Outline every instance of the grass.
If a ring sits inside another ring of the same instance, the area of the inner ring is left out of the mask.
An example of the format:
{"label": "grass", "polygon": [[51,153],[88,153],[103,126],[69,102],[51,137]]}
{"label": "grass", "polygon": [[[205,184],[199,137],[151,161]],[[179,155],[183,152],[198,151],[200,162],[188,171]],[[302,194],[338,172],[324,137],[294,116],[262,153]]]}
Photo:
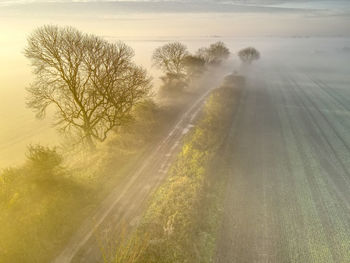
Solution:
{"label": "grass", "polygon": [[171,167],[167,181],[163,183],[153,195],[139,226],[130,238],[125,239],[126,243],[140,239],[140,236],[147,236],[147,244],[137,258],[132,259],[134,251],[129,255],[122,249],[124,245],[119,245],[115,258],[105,262],[118,262],[118,258],[122,252],[127,262],[145,262],[149,263],[156,262],[160,263],[173,262],[212,262],[215,249],[217,231],[222,210],[221,206],[225,181],[224,158],[220,158],[224,148],[223,144],[228,133],[239,94],[241,88],[226,84],[212,93],[205,105],[200,119],[195,127],[184,140],[182,149]]}
{"label": "grass", "polygon": [[[103,145],[98,147],[97,153],[87,154],[80,151],[68,151],[69,147],[65,146],[58,150],[39,146],[29,149],[27,161],[21,166],[5,169],[0,172],[0,262],[24,263],[29,262],[49,262],[63,247],[82,222],[93,213],[100,203],[119,182],[130,174],[138,163],[142,162],[143,158],[152,147],[163,135],[181,112],[181,108],[186,106],[193,97],[188,96],[183,104],[159,106],[151,101],[146,101],[134,110],[134,120],[128,125],[120,129]],[[41,149],[43,154],[31,154],[32,149]],[[43,158],[46,154],[49,158]]]}

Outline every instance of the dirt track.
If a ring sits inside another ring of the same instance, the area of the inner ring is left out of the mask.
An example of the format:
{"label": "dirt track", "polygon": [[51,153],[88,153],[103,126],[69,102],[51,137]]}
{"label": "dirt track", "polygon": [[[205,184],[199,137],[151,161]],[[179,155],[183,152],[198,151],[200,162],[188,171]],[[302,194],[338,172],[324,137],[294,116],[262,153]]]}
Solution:
{"label": "dirt track", "polygon": [[125,178],[124,182],[117,186],[113,191],[103,202],[98,210],[89,218],[84,223],[77,231],[63,250],[54,258],[53,263],[64,263],[75,262],[92,263],[101,262],[101,245],[111,257],[115,252],[112,248],[108,248],[113,242],[112,238],[118,235],[114,232],[124,231],[129,232],[136,226],[151,194],[164,179],[168,168],[179,149],[181,140],[186,133],[191,129],[202,106],[205,99],[212,89],[219,86],[230,68],[223,68],[216,71],[208,72],[207,76],[204,76],[200,85],[207,87],[207,91],[194,99],[192,104],[186,109],[184,109],[183,113],[165,138],[160,142],[143,162],[135,165],[134,171],[132,171],[129,177]]}
{"label": "dirt track", "polygon": [[232,148],[230,173],[225,202],[225,212],[221,234],[218,241],[217,263],[251,263],[258,262],[285,263],[289,262],[308,263],[350,263],[350,90],[331,86],[298,70],[282,70],[278,67],[266,66],[259,69],[248,80],[248,86],[242,95],[239,108],[234,121],[230,142]]}

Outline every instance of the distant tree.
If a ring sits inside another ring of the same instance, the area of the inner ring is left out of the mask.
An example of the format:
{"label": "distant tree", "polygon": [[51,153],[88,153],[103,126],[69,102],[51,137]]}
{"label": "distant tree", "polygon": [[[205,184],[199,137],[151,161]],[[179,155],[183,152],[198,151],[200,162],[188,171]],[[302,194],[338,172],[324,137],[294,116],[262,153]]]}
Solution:
{"label": "distant tree", "polygon": [[206,64],[205,60],[201,57],[199,56],[189,55],[184,58],[184,63],[183,61],[185,68],[187,77],[190,79],[192,79],[198,76],[204,72],[206,68]]}
{"label": "distant tree", "polygon": [[169,43],[157,48],[154,52],[152,57],[153,65],[157,67],[162,70],[166,74],[170,74],[180,76],[184,76],[185,72],[184,60],[189,54],[185,45],[179,42],[172,42],[174,43]]}
{"label": "distant tree", "polygon": [[132,107],[139,101],[145,97],[150,88],[150,79],[144,69],[135,65],[131,60],[134,54],[132,49],[120,42],[113,44],[93,35],[85,34],[71,27],[44,26],[37,29],[29,36],[27,46],[25,50],[25,56],[31,61],[36,78],[29,88],[28,106],[37,112],[37,117],[44,117],[47,107],[53,104],[56,108],[56,124],[62,132],[71,131],[78,135],[82,141],[87,142],[92,149],[97,141],[104,141],[108,133],[117,126],[123,125],[129,118]]}
{"label": "distant tree", "polygon": [[187,85],[185,59],[189,54],[185,45],[179,42],[172,42],[174,43],[169,43],[157,48],[154,52],[152,57],[153,65],[158,68],[162,70],[164,74],[161,78],[163,83],[160,89],[160,92],[165,94],[182,91]]}
{"label": "distant tree", "polygon": [[243,49],[238,52],[238,55],[242,62],[246,64],[251,64],[254,60],[258,60],[260,58],[260,54],[259,51],[252,47],[248,47],[248,48]]}
{"label": "distant tree", "polygon": [[210,45],[208,48],[202,48],[197,51],[197,55],[202,58],[209,64],[219,64],[224,60],[228,59],[230,52],[229,50],[224,43],[220,41]]}

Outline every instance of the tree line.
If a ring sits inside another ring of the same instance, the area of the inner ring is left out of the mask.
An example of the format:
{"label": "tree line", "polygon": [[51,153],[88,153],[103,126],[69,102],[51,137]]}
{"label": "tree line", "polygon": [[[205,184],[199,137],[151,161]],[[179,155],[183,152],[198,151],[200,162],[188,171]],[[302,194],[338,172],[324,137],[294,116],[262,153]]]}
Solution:
{"label": "tree line", "polygon": [[121,262],[138,263],[199,262],[204,263],[213,261],[215,250],[215,240],[219,225],[219,218],[222,213],[221,205],[227,177],[226,156],[229,156],[226,139],[230,131],[232,117],[238,106],[240,93],[244,87],[241,78],[234,75],[229,75],[221,86],[213,91],[204,105],[202,113],[191,133],[186,135],[181,149],[168,172],[168,177],[151,196],[147,207],[136,229],[128,236],[122,232],[112,239],[115,246],[109,251],[107,246],[101,248],[105,263],[117,263]]}
{"label": "tree line", "polygon": [[[34,69],[35,81],[27,88],[28,94],[27,105],[36,112],[36,117],[44,118],[49,106],[55,106],[55,125],[62,133],[69,133],[94,150],[96,142],[104,142],[109,133],[117,128],[126,124],[132,119],[132,111],[133,107],[147,98],[152,87],[151,78],[147,71],[133,62],[134,50],[122,42],[111,43],[99,37],[81,32],[75,28],[46,25],[35,30],[28,38],[28,42],[24,52]],[[205,48],[200,48],[195,54],[191,54],[185,45],[179,42],[172,42],[157,48],[152,55],[153,65],[162,70],[162,89],[168,91],[181,91],[210,67],[219,65],[230,57],[230,52],[223,42],[217,42]],[[248,48],[239,52],[238,54],[243,63],[250,63],[261,56],[255,48]]]}

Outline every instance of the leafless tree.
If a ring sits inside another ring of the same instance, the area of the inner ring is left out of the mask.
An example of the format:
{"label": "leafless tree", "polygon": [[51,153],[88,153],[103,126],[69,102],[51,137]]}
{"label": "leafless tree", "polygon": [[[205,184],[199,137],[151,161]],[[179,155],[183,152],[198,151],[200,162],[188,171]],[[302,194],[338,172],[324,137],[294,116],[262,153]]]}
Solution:
{"label": "leafless tree", "polygon": [[246,64],[251,64],[254,60],[258,60],[260,58],[260,54],[259,51],[252,47],[248,47],[248,48],[243,49],[238,52],[238,55],[242,62]]}
{"label": "leafless tree", "polygon": [[169,74],[176,75],[180,76],[185,74],[184,58],[189,54],[185,45],[179,42],[172,42],[174,43],[169,43],[157,48],[154,52],[152,57],[153,65],[163,70],[165,74]]}
{"label": "leafless tree", "polygon": [[207,48],[202,48],[197,51],[197,55],[205,60],[207,64],[219,64],[224,60],[228,59],[230,54],[229,50],[223,42],[220,41],[213,44],[212,44]]}
{"label": "leafless tree", "polygon": [[36,111],[38,117],[44,117],[47,107],[53,104],[56,108],[56,124],[62,132],[71,131],[80,136],[81,140],[86,142],[93,148],[96,141],[104,141],[110,131],[116,127],[125,123],[130,117],[132,106],[146,96],[150,88],[150,79],[144,69],[135,65],[132,61],[133,50],[121,42],[113,44],[93,35],[85,34],[71,27],[43,26],[34,31],[29,37],[27,46],[25,50],[25,56],[30,60],[33,67],[36,79],[27,90],[29,94],[27,104]]}

